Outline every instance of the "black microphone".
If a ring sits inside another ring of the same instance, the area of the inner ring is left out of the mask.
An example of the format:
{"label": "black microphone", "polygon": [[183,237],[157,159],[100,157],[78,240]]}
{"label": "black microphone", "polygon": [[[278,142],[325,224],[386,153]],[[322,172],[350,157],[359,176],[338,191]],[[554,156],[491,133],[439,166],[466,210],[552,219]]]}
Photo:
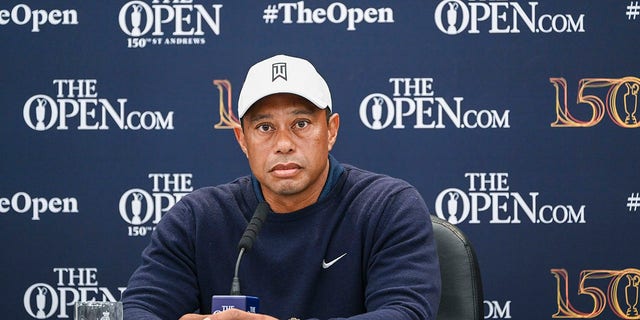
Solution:
{"label": "black microphone", "polygon": [[230,295],[213,295],[212,300],[211,313],[215,314],[231,308],[235,308],[253,313],[259,313],[259,298],[254,296],[247,296],[241,295],[238,275],[240,262],[243,253],[251,249],[261,228],[267,217],[269,206],[265,201],[258,204],[258,205],[244,233],[239,242],[238,247],[240,251],[236,263],[234,276]]}
{"label": "black microphone", "polygon": [[266,202],[260,202],[255,211],[238,244],[239,254],[236,262],[235,271],[232,283],[230,295],[241,295],[239,279],[238,275],[240,262],[243,254],[245,251],[249,251],[252,247],[263,224],[266,220],[269,207]]}

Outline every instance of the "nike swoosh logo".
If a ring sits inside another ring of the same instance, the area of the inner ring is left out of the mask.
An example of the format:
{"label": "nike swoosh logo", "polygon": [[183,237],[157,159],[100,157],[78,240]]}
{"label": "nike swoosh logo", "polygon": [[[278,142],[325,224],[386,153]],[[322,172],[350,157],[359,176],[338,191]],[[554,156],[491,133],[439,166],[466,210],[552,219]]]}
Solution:
{"label": "nike swoosh logo", "polygon": [[323,258],[322,264],[322,268],[325,269],[329,268],[330,267],[334,264],[339,260],[344,257],[347,253],[345,253],[335,259],[329,262],[326,262]]}

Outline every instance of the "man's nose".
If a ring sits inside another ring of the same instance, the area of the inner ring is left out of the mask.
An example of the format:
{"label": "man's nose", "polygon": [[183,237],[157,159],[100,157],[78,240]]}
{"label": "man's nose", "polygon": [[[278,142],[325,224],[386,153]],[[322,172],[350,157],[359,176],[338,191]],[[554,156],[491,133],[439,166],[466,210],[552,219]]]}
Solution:
{"label": "man's nose", "polygon": [[292,134],[290,131],[286,130],[280,130],[276,135],[276,153],[290,153],[294,151],[295,149],[295,144],[293,140]]}

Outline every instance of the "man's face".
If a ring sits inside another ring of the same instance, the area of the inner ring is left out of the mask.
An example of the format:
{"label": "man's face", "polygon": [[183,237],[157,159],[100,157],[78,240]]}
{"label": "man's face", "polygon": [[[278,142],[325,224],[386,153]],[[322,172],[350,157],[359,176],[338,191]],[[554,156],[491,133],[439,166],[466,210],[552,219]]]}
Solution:
{"label": "man's face", "polygon": [[243,117],[243,127],[234,129],[237,140],[248,159],[252,171],[262,186],[263,195],[275,212],[289,212],[300,209],[316,202],[326,181],[329,169],[328,154],[336,140],[339,124],[339,115],[333,114],[327,123],[326,111],[318,108],[304,98],[291,94],[274,94],[261,99],[252,106]]}

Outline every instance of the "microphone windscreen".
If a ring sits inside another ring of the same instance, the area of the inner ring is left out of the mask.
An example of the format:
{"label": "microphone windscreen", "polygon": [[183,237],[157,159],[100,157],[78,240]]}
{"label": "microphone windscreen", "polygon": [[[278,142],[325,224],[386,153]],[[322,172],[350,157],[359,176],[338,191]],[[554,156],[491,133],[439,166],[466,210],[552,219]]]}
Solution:
{"label": "microphone windscreen", "polygon": [[247,251],[251,249],[256,238],[258,233],[267,217],[268,210],[269,208],[267,202],[262,202],[258,204],[258,205],[243,235],[238,244],[238,249],[246,248]]}

